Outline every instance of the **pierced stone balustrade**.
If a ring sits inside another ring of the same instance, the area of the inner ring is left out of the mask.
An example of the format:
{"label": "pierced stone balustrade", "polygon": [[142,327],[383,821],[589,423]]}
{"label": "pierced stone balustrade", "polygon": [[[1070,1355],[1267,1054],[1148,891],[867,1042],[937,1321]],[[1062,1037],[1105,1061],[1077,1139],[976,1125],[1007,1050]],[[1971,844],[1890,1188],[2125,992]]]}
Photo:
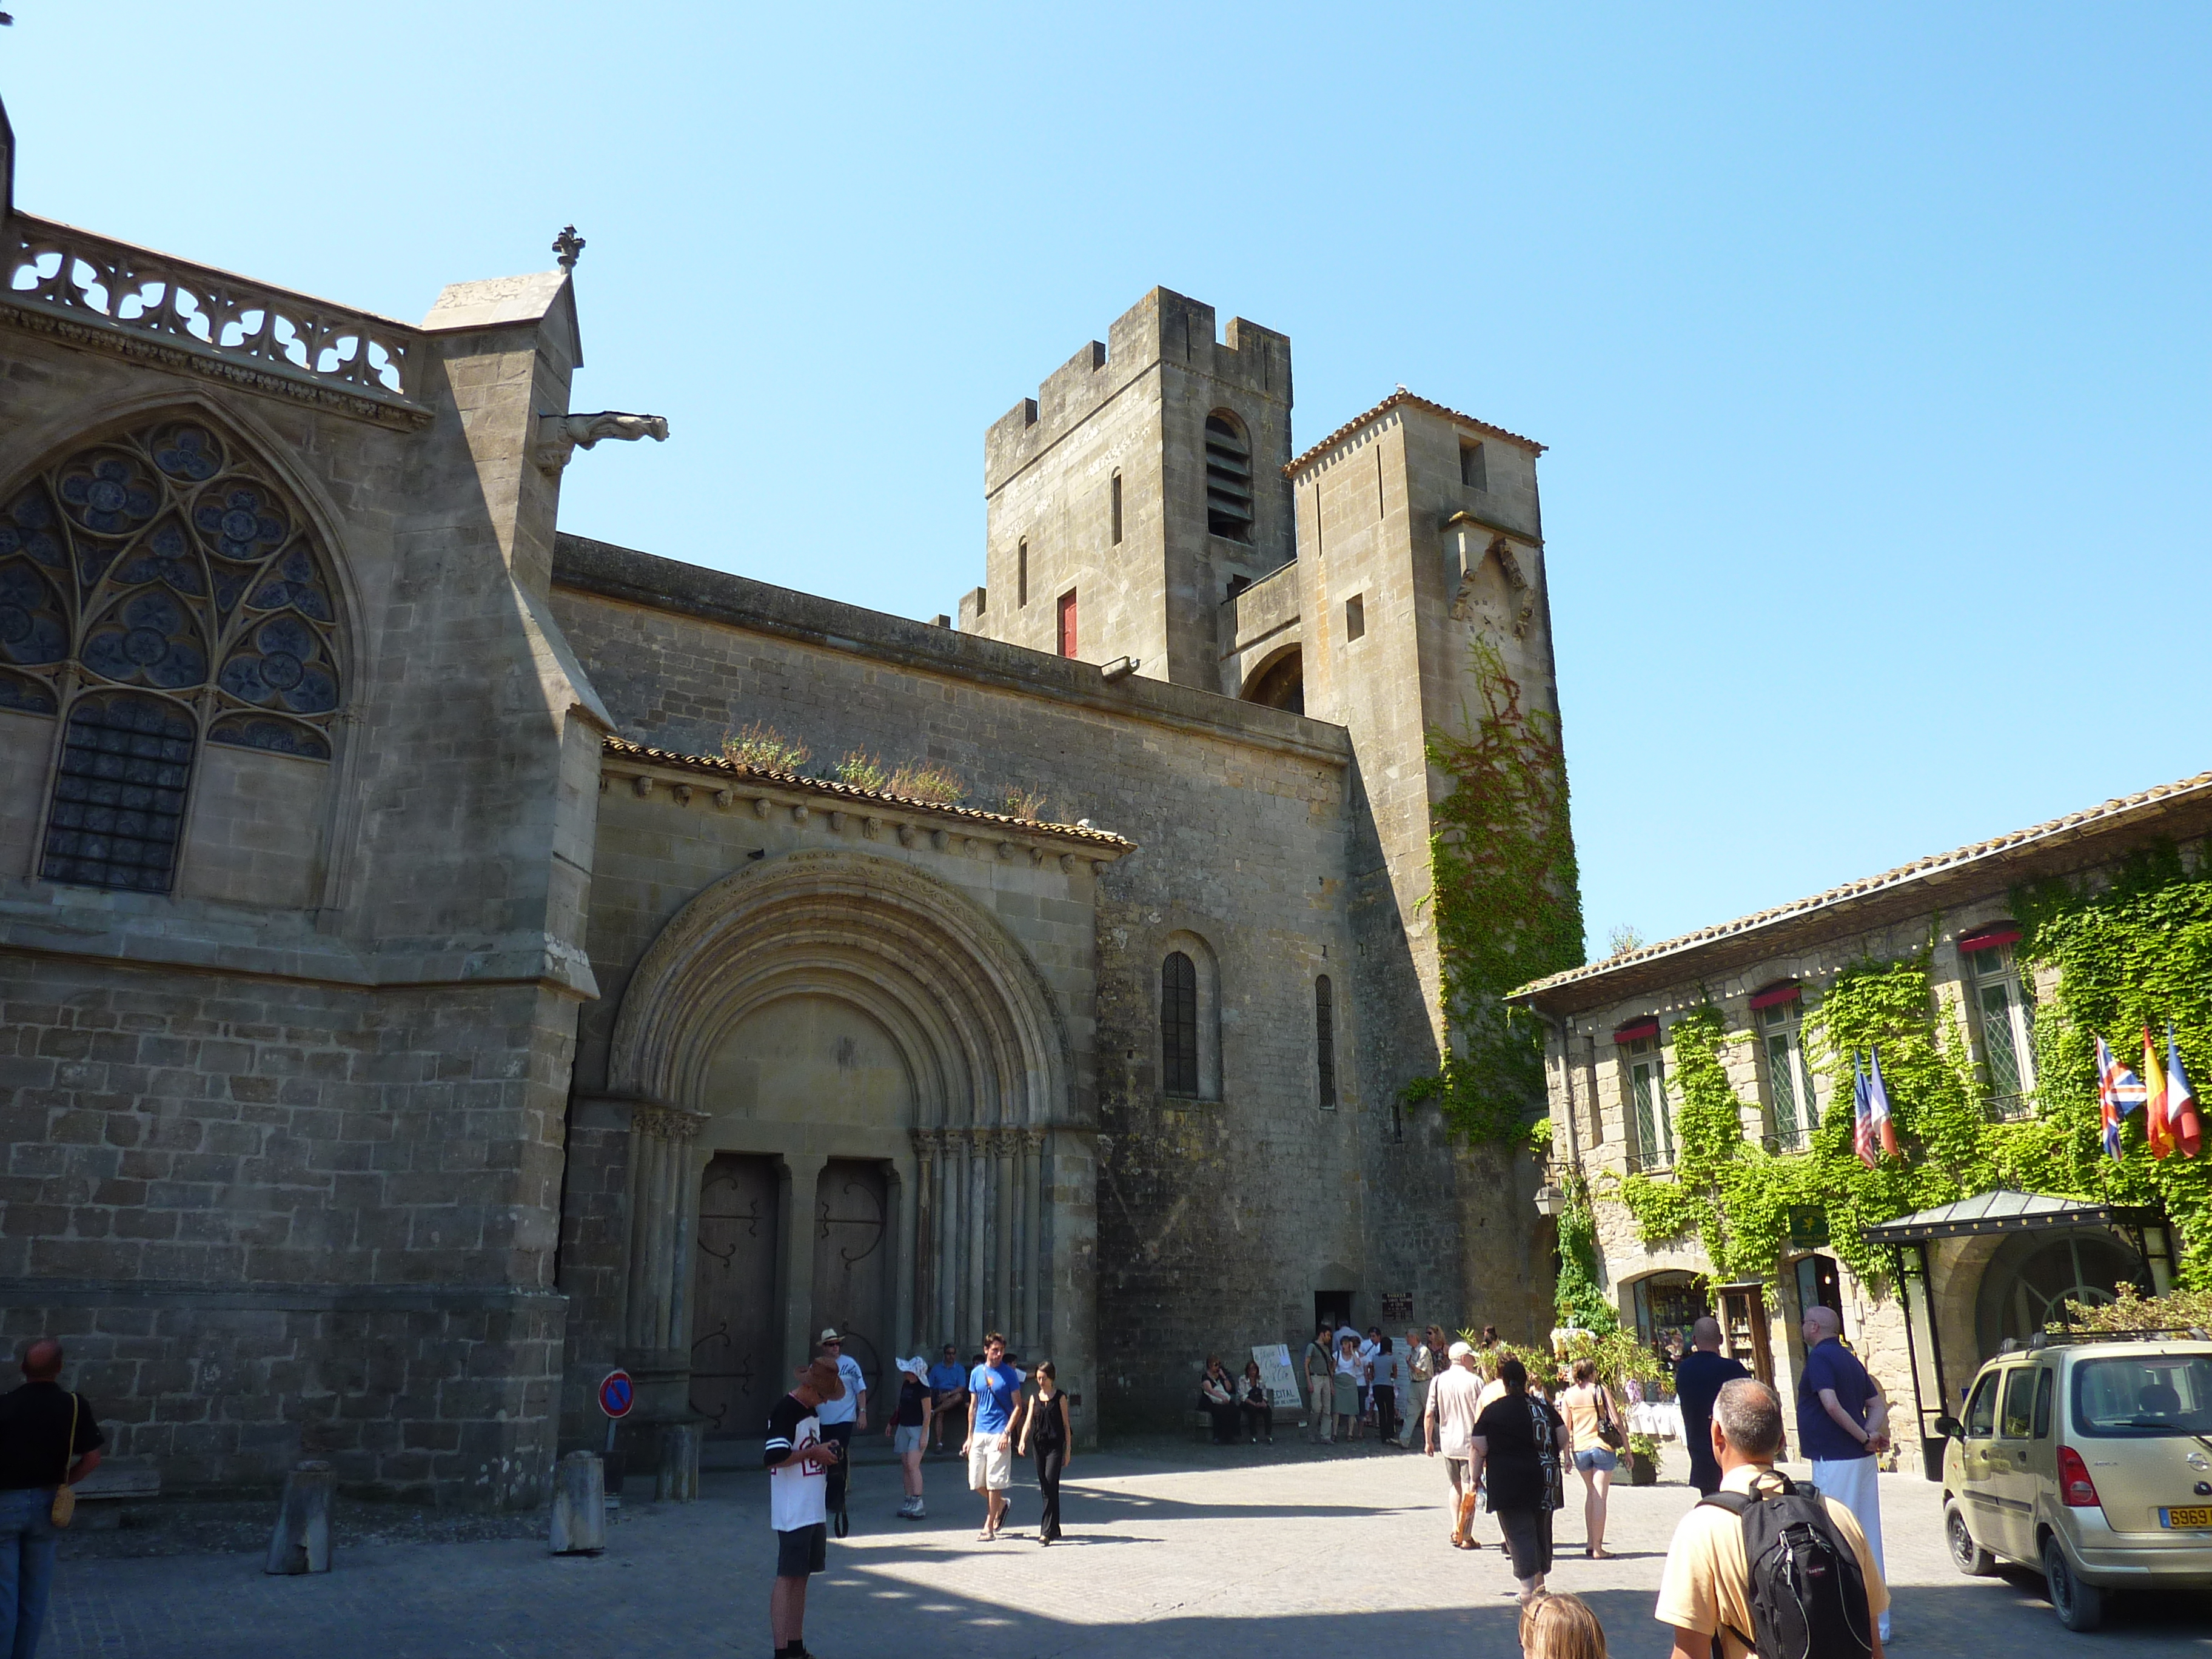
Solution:
{"label": "pierced stone balustrade", "polygon": [[417,425],[429,417],[416,398],[423,348],[419,332],[407,325],[293,294],[52,222],[14,214],[5,226],[6,276],[0,300],[27,316],[52,319],[55,331],[82,344],[113,347],[268,390],[291,393],[371,418]]}

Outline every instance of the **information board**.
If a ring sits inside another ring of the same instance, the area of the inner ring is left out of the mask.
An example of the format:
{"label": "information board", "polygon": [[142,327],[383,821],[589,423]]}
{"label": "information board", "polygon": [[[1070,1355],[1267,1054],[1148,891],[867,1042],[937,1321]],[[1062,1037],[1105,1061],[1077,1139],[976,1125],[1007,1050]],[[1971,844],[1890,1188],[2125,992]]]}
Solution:
{"label": "information board", "polygon": [[1271,1404],[1278,1409],[1297,1410],[1304,1404],[1287,1346],[1282,1344],[1255,1345],[1250,1351],[1253,1360],[1260,1366],[1261,1380]]}

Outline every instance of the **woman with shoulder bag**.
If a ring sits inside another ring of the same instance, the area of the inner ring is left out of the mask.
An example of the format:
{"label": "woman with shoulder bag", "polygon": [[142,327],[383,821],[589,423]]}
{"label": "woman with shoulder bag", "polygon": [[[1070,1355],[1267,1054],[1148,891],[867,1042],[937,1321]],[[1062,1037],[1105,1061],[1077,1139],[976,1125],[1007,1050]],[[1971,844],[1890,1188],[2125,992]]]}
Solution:
{"label": "woman with shoulder bag", "polygon": [[1559,1395],[1559,1407],[1571,1431],[1573,1462],[1585,1486],[1586,1556],[1597,1559],[1612,1559],[1604,1547],[1609,1483],[1627,1441],[1618,1407],[1607,1388],[1596,1381],[1594,1364],[1586,1358],[1573,1364],[1571,1386]]}

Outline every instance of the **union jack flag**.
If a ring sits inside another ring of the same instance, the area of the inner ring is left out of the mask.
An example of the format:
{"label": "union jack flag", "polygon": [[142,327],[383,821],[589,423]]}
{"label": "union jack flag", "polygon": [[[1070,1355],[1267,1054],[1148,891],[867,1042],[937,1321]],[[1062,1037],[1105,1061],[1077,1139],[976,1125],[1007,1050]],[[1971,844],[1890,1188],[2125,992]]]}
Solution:
{"label": "union jack flag", "polygon": [[2146,1087],[2135,1073],[2117,1060],[2101,1035],[2094,1039],[2103,1139],[2106,1152],[2116,1160],[2120,1159],[2120,1121],[2124,1115],[2143,1107],[2148,1096]]}

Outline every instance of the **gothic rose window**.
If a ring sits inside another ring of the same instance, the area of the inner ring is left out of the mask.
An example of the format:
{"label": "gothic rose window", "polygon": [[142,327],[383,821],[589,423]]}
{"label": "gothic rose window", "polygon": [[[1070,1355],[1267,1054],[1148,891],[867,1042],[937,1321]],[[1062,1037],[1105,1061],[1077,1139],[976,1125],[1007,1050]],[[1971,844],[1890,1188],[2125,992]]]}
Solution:
{"label": "gothic rose window", "polygon": [[88,445],[0,493],[0,708],[61,717],[64,730],[52,786],[40,873],[48,881],[160,893],[170,890],[193,769],[202,744],[215,743],[327,762],[343,686],[330,567],[298,509],[249,455],[194,420],[168,418]]}

